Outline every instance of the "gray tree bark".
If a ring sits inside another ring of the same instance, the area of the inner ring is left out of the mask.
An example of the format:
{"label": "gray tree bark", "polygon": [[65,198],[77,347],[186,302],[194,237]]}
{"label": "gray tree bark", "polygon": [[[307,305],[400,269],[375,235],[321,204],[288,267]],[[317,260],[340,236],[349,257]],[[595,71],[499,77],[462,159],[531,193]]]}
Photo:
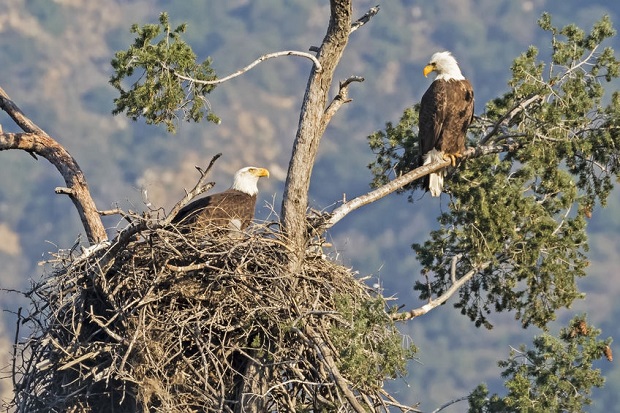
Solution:
{"label": "gray tree bark", "polygon": [[302,106],[298,128],[289,165],[283,198],[281,215],[284,234],[291,246],[290,267],[292,272],[297,271],[304,253],[308,238],[307,231],[306,212],[308,205],[308,192],[313,168],[321,139],[330,116],[326,112],[329,91],[332,83],[334,72],[346,47],[351,29],[351,0],[330,0],[331,16],[326,35],[318,52],[317,56],[322,68],[321,72],[313,67],[307,86]]}

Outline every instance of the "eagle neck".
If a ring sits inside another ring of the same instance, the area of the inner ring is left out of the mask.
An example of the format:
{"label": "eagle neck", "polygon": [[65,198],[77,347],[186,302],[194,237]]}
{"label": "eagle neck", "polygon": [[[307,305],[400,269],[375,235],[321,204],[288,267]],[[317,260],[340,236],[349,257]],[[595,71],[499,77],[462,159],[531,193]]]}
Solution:
{"label": "eagle neck", "polygon": [[437,74],[436,80],[453,81],[458,81],[465,80],[465,77],[459,72],[457,73],[442,73],[438,75]]}
{"label": "eagle neck", "polygon": [[258,192],[257,183],[258,182],[253,182],[245,180],[235,180],[232,187],[230,188],[239,191],[252,196],[256,196]]}

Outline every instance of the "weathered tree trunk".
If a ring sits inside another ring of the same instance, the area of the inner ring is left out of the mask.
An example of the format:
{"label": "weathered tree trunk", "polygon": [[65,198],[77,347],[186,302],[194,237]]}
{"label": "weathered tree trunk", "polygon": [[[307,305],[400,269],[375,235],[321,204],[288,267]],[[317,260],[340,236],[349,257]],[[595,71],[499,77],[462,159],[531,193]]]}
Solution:
{"label": "weathered tree trunk", "polygon": [[74,204],[78,212],[88,239],[91,244],[97,243],[107,239],[107,235],[82,171],[74,158],[56,141],[24,115],[24,114],[13,102],[2,88],[0,88],[0,108],[8,114],[25,133],[2,133],[0,128],[0,150],[18,149],[42,156],[55,166],[65,180],[67,188],[57,188],[56,192],[68,195]]}
{"label": "weathered tree trunk", "polygon": [[347,44],[351,28],[351,0],[330,0],[331,14],[328,30],[317,56],[322,67],[320,72],[313,68],[307,86],[301,110],[300,118],[292,155],[289,166],[282,206],[282,215],[283,230],[292,246],[291,267],[292,272],[297,270],[307,242],[306,225],[306,212],[308,204],[308,193],[312,171],[322,135],[325,129],[325,111],[334,72]]}

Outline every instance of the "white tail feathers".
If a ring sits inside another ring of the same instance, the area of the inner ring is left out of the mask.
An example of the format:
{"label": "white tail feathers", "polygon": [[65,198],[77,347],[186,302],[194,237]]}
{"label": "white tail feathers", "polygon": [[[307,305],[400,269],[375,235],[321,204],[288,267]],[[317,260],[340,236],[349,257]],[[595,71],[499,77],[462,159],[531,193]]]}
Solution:
{"label": "white tail feathers", "polygon": [[[443,189],[444,178],[445,174],[445,170],[443,168],[442,170],[429,174],[428,184],[428,189],[433,197],[439,197]],[[423,156],[424,163],[422,164],[427,165],[436,162],[444,161],[443,152],[432,149]]]}

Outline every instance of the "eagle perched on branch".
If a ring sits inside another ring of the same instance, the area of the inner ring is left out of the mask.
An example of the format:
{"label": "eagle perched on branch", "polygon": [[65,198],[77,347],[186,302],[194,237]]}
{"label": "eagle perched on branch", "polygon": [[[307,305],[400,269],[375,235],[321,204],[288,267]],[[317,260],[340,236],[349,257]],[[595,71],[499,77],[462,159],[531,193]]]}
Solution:
{"label": "eagle perched on branch", "polygon": [[[468,128],[473,119],[474,105],[474,95],[472,85],[462,74],[456,60],[448,51],[434,53],[430,61],[424,68],[423,72],[425,76],[432,72],[436,72],[436,78],[422,97],[419,114],[419,146],[421,157],[421,166],[448,159],[455,166],[456,158],[460,157],[465,148],[465,137]],[[443,189],[445,170],[441,170],[425,177],[424,187],[435,197],[440,195]]]}
{"label": "eagle perched on branch", "polygon": [[263,168],[253,167],[245,167],[235,172],[233,184],[228,190],[198,199],[183,207],[173,219],[172,224],[188,227],[195,231],[214,231],[223,229],[232,230],[243,230],[248,227],[254,216],[258,191],[257,184],[260,177],[269,177],[269,171]]}

